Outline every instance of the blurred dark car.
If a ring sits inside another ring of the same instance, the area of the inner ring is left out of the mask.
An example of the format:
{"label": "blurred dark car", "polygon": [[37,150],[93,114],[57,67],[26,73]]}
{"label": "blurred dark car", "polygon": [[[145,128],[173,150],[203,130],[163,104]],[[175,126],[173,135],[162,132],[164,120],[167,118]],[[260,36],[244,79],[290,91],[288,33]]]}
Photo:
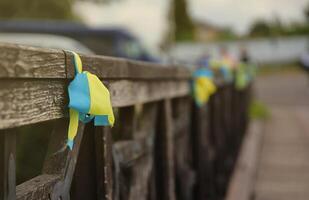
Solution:
{"label": "blurred dark car", "polygon": [[36,33],[47,34],[60,35],[72,38],[80,42],[97,54],[102,55],[117,57],[127,58],[136,60],[154,62],[159,62],[159,60],[148,53],[142,46],[138,40],[134,36],[124,29],[111,27],[109,28],[92,28],[79,23],[59,21],[9,21],[0,21],[0,32],[5,33]]}
{"label": "blurred dark car", "polygon": [[74,51],[80,53],[92,55],[96,54],[84,45],[77,41],[71,38],[64,36],[50,34],[34,33],[1,33],[0,31],[0,42],[6,43],[17,44],[39,47],[57,49]]}

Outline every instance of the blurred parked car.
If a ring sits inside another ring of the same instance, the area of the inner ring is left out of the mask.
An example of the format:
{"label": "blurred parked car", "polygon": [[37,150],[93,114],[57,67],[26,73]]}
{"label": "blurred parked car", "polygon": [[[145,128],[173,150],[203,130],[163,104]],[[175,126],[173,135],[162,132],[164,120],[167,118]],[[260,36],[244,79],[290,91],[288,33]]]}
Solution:
{"label": "blurred parked car", "polygon": [[27,33],[0,33],[0,42],[10,43],[17,44],[27,45],[39,47],[68,50],[74,51],[79,53],[88,54],[93,54],[95,53],[79,42],[73,39],[68,37],[49,34]]}
{"label": "blurred parked car", "polygon": [[60,35],[72,38],[79,41],[90,49],[97,54],[118,57],[133,59],[137,60],[154,62],[158,62],[158,60],[147,52],[136,38],[126,30],[119,28],[91,28],[82,24],[78,23],[58,21],[0,21],[0,32],[13,33],[42,33],[47,34]]}

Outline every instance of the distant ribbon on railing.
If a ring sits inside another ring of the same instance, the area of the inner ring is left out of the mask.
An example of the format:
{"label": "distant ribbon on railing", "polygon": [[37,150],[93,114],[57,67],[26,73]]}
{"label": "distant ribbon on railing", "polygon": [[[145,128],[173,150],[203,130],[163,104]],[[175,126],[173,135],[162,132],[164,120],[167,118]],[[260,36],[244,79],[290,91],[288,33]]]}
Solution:
{"label": "distant ribbon on railing", "polygon": [[256,67],[254,65],[250,65],[242,63],[239,63],[236,69],[235,80],[235,85],[236,89],[241,90],[245,89],[250,83],[254,79],[256,71]]}
{"label": "distant ribbon on railing", "polygon": [[[234,82],[234,85],[237,90],[242,90],[246,88],[253,80],[256,74],[256,67],[250,63],[245,63],[233,60],[234,59],[224,58],[219,59],[221,60],[212,59],[208,57],[205,57],[198,62],[199,66],[207,70],[212,70],[216,75],[216,77],[222,77],[224,81],[224,82],[229,84],[233,82]],[[194,98],[197,99],[199,98]]]}
{"label": "distant ribbon on railing", "polygon": [[226,83],[230,83],[232,82],[234,78],[233,74],[233,70],[231,66],[229,66],[229,64],[225,62],[221,61],[212,60],[211,62],[210,60],[210,68],[217,71],[221,74],[223,78]]}
{"label": "distant ribbon on railing", "polygon": [[84,123],[89,123],[93,118],[95,126],[113,126],[114,122],[114,116],[111,104],[110,95],[108,90],[96,75],[90,73],[86,71],[82,71],[82,63],[79,55],[72,51],[74,58],[73,60],[75,69],[75,76],[73,80],[69,85],[68,89],[69,97],[70,121],[69,125],[67,146],[72,150],[74,143],[74,139],[77,133],[79,120]]}
{"label": "distant ribbon on railing", "polygon": [[192,90],[194,99],[197,106],[201,107],[208,102],[210,96],[216,92],[216,87],[213,81],[213,72],[210,70],[206,68],[202,68],[197,70],[193,73],[192,88]]}

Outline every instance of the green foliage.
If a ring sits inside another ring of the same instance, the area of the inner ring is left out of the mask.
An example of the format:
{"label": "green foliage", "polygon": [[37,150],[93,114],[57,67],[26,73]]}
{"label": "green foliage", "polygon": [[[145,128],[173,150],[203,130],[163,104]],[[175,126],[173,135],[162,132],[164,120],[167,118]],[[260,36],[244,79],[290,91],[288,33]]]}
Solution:
{"label": "green foliage", "polygon": [[308,35],[309,33],[309,25],[305,23],[296,23],[296,22],[286,25],[281,25],[264,21],[257,21],[255,22],[254,22],[249,31],[248,36],[251,37],[269,37],[284,36],[303,35]]}
{"label": "green foliage", "polygon": [[73,0],[12,0],[0,0],[0,18],[5,19],[74,19],[72,8]]}
{"label": "green foliage", "polygon": [[271,29],[269,25],[266,21],[262,20],[258,20],[254,22],[251,26],[249,31],[249,35],[254,37],[258,36],[256,37],[263,36],[270,36],[271,34]]}
{"label": "green foliage", "polygon": [[262,19],[257,20],[253,22],[249,30],[248,35],[250,37],[269,37],[282,36],[303,35],[308,35],[309,33],[309,3],[308,5],[304,10],[304,15],[307,21],[305,22],[293,22],[289,24],[283,24],[278,17],[276,17],[272,20],[271,21],[267,21]]}
{"label": "green foliage", "polygon": [[175,25],[175,36],[177,41],[181,41],[192,40],[194,39],[194,25],[188,12],[188,8],[186,0],[173,0],[174,15]]}
{"label": "green foliage", "polygon": [[262,103],[256,100],[254,100],[251,104],[250,106],[249,115],[251,119],[265,119],[269,118],[270,114],[270,113],[267,107]]}
{"label": "green foliage", "polygon": [[238,39],[238,37],[231,28],[224,28],[218,33],[217,40],[220,41],[229,41]]}

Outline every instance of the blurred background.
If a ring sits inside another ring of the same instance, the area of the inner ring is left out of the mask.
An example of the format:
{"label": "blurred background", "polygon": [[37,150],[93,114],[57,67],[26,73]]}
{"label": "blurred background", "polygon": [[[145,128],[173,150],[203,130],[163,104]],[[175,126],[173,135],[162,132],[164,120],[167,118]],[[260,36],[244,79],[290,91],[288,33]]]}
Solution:
{"label": "blurred background", "polygon": [[[278,70],[292,72],[299,70],[301,65],[307,72],[309,68],[309,0],[177,0],[0,0],[0,42],[5,42],[50,48],[71,50],[86,54],[97,54],[158,63],[175,63],[185,65],[189,67],[199,63],[206,58],[222,59],[223,54],[227,54],[235,60],[245,59],[260,66],[260,74],[267,74]],[[45,127],[52,127],[53,122],[32,127],[21,128],[17,148],[17,184],[38,175],[42,165],[42,160],[45,156],[49,134],[39,134],[43,132],[48,132]],[[267,103],[273,103],[277,100],[285,102],[287,96],[299,95],[306,84],[302,75],[299,94],[279,92],[282,79],[261,79],[265,81],[258,87],[263,91],[261,97]],[[267,109],[259,101],[253,108],[253,117],[266,117]],[[282,81],[288,85],[300,78],[296,76]],[[290,98],[290,102],[298,102]],[[290,87],[291,92],[296,88]]]}
{"label": "blurred background", "polygon": [[[225,47],[233,57],[238,58],[240,47],[245,47],[252,61],[262,64],[276,64],[297,62],[302,54],[308,48],[309,20],[309,0],[284,1],[268,0],[163,0],[45,0],[0,0],[0,40],[50,47],[75,50],[84,53],[91,53],[130,58],[140,60],[159,62],[179,62],[183,64],[192,64],[205,55],[216,57],[220,56],[220,48]],[[288,49],[293,49],[292,53]]]}

